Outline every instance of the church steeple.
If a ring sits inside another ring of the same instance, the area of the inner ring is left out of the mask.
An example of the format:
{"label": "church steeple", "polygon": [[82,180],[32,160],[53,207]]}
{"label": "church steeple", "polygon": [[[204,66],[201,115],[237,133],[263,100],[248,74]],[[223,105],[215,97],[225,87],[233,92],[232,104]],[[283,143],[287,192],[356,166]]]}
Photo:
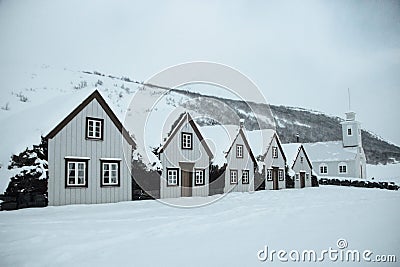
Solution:
{"label": "church steeple", "polygon": [[345,112],[346,116],[346,120],[341,123],[342,125],[342,133],[343,147],[360,147],[362,146],[361,133],[361,123],[355,120],[356,113],[352,111]]}

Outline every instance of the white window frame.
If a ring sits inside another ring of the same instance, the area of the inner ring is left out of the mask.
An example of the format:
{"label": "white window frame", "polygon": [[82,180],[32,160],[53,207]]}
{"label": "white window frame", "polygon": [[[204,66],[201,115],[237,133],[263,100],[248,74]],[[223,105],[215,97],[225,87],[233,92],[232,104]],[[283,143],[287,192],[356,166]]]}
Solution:
{"label": "white window frame", "polygon": [[167,186],[178,186],[179,182],[179,169],[177,168],[167,168]]}
{"label": "white window frame", "polygon": [[243,145],[239,144],[237,144],[236,147],[236,158],[243,158]]}
{"label": "white window frame", "polygon": [[102,134],[103,128],[103,119],[91,118],[88,117],[87,120],[87,129],[86,138],[91,139],[102,140],[103,138],[103,132]]}
{"label": "white window frame", "polygon": [[338,170],[339,174],[347,174],[347,163],[343,162],[340,162],[338,165]]}
{"label": "white window frame", "polygon": [[278,172],[278,181],[284,181],[284,173],[283,169],[279,169]]}
{"label": "white window frame", "polygon": [[305,175],[306,180],[309,180],[310,175],[311,174],[307,173]]}
{"label": "white window frame", "polygon": [[195,185],[204,185],[205,183],[205,170],[203,169],[195,169]]}
{"label": "white window frame", "polygon": [[327,164],[323,163],[322,162],[319,166],[319,173],[322,174],[328,174],[328,168]]}
{"label": "white window frame", "polygon": [[242,184],[249,184],[249,174],[250,176],[249,170],[242,170]]}
{"label": "white window frame", "polygon": [[[101,161],[101,186],[118,186],[120,182],[120,165],[119,161]],[[106,176],[106,172],[108,172],[108,182],[105,182]],[[108,167],[107,168],[107,169],[104,168]],[[114,169],[112,168],[115,167]]]}
{"label": "white window frame", "polygon": [[238,171],[236,170],[230,170],[230,184],[238,184]]}
{"label": "white window frame", "polygon": [[[87,174],[88,176],[87,169],[88,161],[86,160],[81,160],[67,159],[66,162],[66,187],[86,187],[87,185]],[[78,172],[83,171],[83,182],[80,183],[79,181],[81,177],[80,173]],[[75,175],[71,176],[71,175],[71,171],[73,171]],[[73,180],[72,184],[70,181],[71,177]],[[83,166],[83,170],[79,168],[81,167],[79,166]],[[73,168],[70,167],[73,166]]]}
{"label": "white window frame", "polygon": [[272,149],[272,157],[274,158],[278,158],[278,147],[277,146],[273,146]]}
{"label": "white window frame", "polygon": [[182,132],[181,136],[182,140],[181,146],[182,144],[182,149],[192,149],[193,147],[193,134],[191,133]]}
{"label": "white window frame", "polygon": [[297,173],[295,175],[295,180],[298,181],[300,180],[300,175],[301,174]]}
{"label": "white window frame", "polygon": [[267,169],[267,181],[272,181],[273,180],[272,175],[272,169]]}

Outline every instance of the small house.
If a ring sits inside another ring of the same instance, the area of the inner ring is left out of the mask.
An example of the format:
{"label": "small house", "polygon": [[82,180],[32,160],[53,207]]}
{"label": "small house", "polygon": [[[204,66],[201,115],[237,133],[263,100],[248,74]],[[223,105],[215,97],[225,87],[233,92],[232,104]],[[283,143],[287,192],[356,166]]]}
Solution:
{"label": "small house", "polygon": [[131,166],[132,152],[136,145],[134,141],[100,93],[96,90],[72,111],[45,137],[48,142],[48,195],[49,205],[87,204],[106,203],[132,200],[132,189]]}
{"label": "small house", "polygon": [[178,120],[175,127],[171,130],[163,145],[157,150],[162,167],[162,172],[160,180],[160,198],[171,198],[197,196],[209,196],[209,169],[213,154],[203,137],[198,126],[189,113],[184,112]]}
{"label": "small house", "polygon": [[283,144],[282,147],[288,160],[288,174],[294,181],[294,188],[298,188],[311,187],[312,185],[311,179],[312,173],[312,164],[308,157],[303,145],[299,143],[292,143],[288,144]]}

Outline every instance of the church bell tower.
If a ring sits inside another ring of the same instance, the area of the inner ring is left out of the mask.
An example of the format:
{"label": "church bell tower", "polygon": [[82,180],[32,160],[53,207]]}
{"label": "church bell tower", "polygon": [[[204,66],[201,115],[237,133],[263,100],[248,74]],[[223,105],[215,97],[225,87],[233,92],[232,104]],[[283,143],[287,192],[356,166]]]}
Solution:
{"label": "church bell tower", "polygon": [[352,111],[350,111],[345,113],[346,115],[346,120],[341,123],[342,127],[342,135],[343,147],[362,147],[361,132],[361,123],[355,120],[356,113]]}

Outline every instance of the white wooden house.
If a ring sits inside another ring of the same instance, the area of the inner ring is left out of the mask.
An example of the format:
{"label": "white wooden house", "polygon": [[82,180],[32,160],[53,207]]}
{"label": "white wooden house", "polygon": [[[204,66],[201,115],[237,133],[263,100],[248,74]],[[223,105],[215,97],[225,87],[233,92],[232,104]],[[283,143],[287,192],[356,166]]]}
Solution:
{"label": "white wooden house", "polygon": [[209,168],[213,155],[209,147],[201,134],[198,126],[189,114],[186,111],[181,117],[178,122],[169,135],[162,146],[158,150],[159,158],[162,165],[162,173],[160,181],[160,198],[170,198],[196,196],[209,196]]}
{"label": "white wooden house", "polygon": [[79,105],[66,117],[45,137],[48,141],[48,195],[49,205],[87,204],[104,203],[132,200],[132,190],[131,167],[132,152],[135,147],[134,141],[99,92],[96,90]]}
{"label": "white wooden house", "polygon": [[288,173],[294,181],[294,188],[298,188],[311,187],[312,185],[311,177],[312,175],[312,164],[308,157],[306,151],[301,143],[292,143],[288,144],[282,144],[282,147],[288,160]]}
{"label": "white wooden house", "polygon": [[266,140],[267,148],[266,146],[266,151],[262,156],[264,165],[265,175],[265,189],[276,190],[286,188],[286,179],[285,175],[286,169],[286,157],[284,152],[279,138],[276,132],[270,128],[266,130],[262,130],[262,135]]}
{"label": "white wooden house", "polygon": [[250,146],[244,130],[243,122],[242,120],[235,136],[232,143],[226,153],[225,159],[226,157],[225,183],[224,192],[247,192],[255,190],[254,185],[254,178],[255,170],[257,163]]}

